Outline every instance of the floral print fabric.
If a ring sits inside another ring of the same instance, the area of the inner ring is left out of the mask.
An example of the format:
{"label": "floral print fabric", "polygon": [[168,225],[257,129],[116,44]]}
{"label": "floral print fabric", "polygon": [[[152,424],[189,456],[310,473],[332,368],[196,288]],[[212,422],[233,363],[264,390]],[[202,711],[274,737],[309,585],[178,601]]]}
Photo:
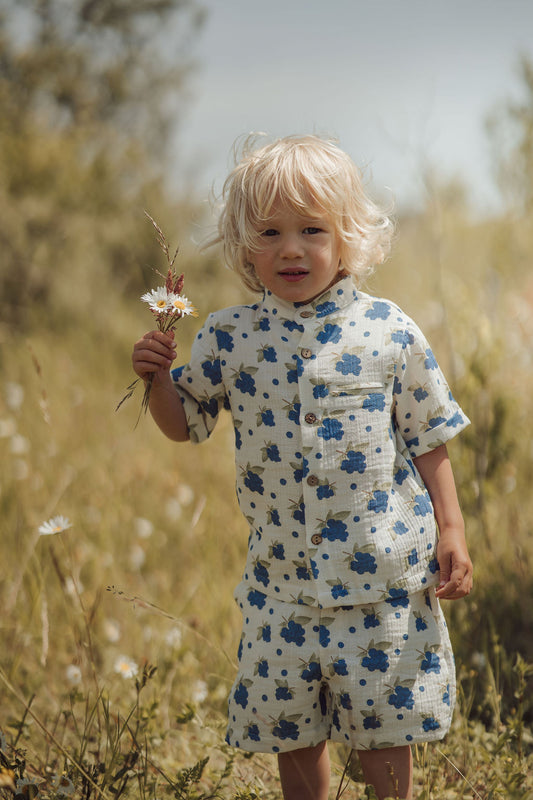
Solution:
{"label": "floral print fabric", "polygon": [[212,433],[221,410],[230,410],[235,432],[236,486],[239,505],[250,526],[248,558],[238,592],[259,610],[271,596],[288,603],[326,608],[396,601],[437,584],[436,529],[431,501],[412,459],[448,441],[469,423],[456,403],[426,339],[412,320],[391,302],[359,292],[347,276],[310,304],[296,305],[281,300],[267,292],[260,303],[229,308],[210,315],[194,343],[189,364],[172,372],[187,415],[191,440],[200,443]]}
{"label": "floral print fabric", "polygon": [[378,749],[441,739],[449,730],[455,698],[455,678],[453,658],[445,622],[433,589],[413,595],[366,606],[323,609],[286,604],[268,597],[260,610],[250,605],[245,594],[237,598],[245,619],[239,650],[239,671],[230,695],[227,742],[249,751],[284,752],[303,747],[314,746],[327,739],[342,742],[356,749]]}

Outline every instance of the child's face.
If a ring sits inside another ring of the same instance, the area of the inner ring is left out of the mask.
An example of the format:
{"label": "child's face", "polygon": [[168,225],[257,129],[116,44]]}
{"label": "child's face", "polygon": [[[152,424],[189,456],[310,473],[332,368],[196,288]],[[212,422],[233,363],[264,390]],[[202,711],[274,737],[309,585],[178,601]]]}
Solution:
{"label": "child's face", "polygon": [[292,209],[278,205],[274,207],[274,212],[261,232],[260,250],[249,253],[249,258],[259,279],[265,288],[281,299],[296,303],[309,302],[320,295],[341,278],[339,248],[336,234],[333,226],[326,216],[305,216]]}

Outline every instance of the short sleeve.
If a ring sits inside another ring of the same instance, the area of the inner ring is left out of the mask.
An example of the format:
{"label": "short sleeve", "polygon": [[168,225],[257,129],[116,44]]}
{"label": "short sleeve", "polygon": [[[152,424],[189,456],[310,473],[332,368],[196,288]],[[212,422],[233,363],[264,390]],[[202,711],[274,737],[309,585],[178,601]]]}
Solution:
{"label": "short sleeve", "polygon": [[209,437],[214,429],[221,409],[227,405],[227,399],[216,338],[214,334],[214,315],[210,315],[193,343],[190,360],[188,364],[175,368],[171,373],[174,384],[184,406],[191,442],[200,443]]}
{"label": "short sleeve", "polygon": [[471,423],[455,400],[428,342],[420,330],[412,320],[407,320],[407,325],[402,334],[402,349],[395,376],[394,403],[394,417],[396,425],[412,457],[417,457],[449,441]]}

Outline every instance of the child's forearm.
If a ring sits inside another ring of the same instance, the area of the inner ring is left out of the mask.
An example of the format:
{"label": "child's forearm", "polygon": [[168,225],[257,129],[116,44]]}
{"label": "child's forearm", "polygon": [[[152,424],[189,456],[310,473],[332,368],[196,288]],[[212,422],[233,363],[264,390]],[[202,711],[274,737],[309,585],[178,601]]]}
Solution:
{"label": "child's forearm", "polygon": [[159,374],[154,377],[150,394],[149,407],[151,415],[162,432],[173,441],[187,441],[189,437],[186,415],[180,398],[169,375],[161,378]]}
{"label": "child's forearm", "polygon": [[439,531],[439,539],[437,549],[437,555],[440,567],[440,584],[436,595],[442,599],[457,599],[465,596],[471,591],[473,570],[466,543],[464,521],[460,508],[451,465],[447,452],[446,446],[442,445],[428,453],[413,459],[431,498]]}

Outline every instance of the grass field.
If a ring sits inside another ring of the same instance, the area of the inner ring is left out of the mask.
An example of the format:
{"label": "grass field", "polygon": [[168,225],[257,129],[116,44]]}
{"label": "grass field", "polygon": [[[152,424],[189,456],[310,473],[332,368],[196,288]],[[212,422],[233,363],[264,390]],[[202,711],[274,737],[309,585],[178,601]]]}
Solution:
{"label": "grass field", "polygon": [[[114,409],[131,380],[131,344],[151,325],[149,314],[135,298],[112,295],[112,284],[91,287],[86,278],[83,314],[76,315],[75,296],[64,318],[47,319],[45,308],[37,327],[0,327],[2,385],[0,390],[1,618],[0,683],[0,795],[24,798],[226,798],[281,798],[274,758],[234,752],[224,745],[226,695],[233,679],[241,621],[231,595],[244,561],[247,533],[234,500],[232,430],[224,419],[209,443],[197,447],[167,442],[147,416],[135,427],[141,397],[140,392],[116,413]],[[460,691],[453,730],[443,743],[415,749],[417,800],[533,799],[533,754],[531,681],[533,656],[533,495],[531,491],[533,284],[530,267],[531,234],[511,219],[482,224],[466,223],[450,206],[425,219],[404,220],[393,257],[371,281],[368,290],[394,299],[421,324],[473,425],[451,448],[475,569],[475,588],[471,598],[446,607],[456,651]],[[200,320],[185,319],[178,332],[183,360],[202,318],[211,310],[244,299],[234,277],[217,268],[213,259],[194,258],[181,264],[186,274],[186,293],[200,309]],[[335,766],[332,797],[367,798],[355,764],[342,774],[349,754],[336,745],[330,749]],[[39,525],[57,515],[64,515],[72,526],[55,536],[39,535]]]}

